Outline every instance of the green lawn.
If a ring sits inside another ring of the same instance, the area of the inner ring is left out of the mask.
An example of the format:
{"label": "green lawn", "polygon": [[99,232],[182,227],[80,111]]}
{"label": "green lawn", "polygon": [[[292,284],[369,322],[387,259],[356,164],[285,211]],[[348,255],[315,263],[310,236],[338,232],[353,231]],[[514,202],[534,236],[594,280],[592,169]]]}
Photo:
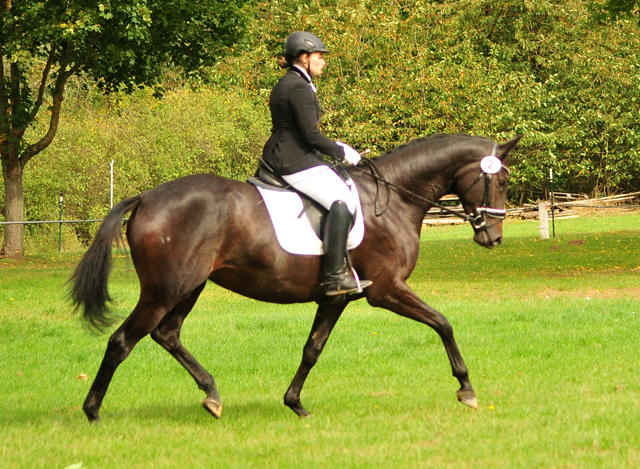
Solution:
{"label": "green lawn", "polygon": [[[297,368],[316,308],[312,305],[279,306],[250,301],[209,284],[184,327],[183,342],[216,378],[225,408],[218,422],[199,406],[204,395],[178,363],[147,337],[116,372],[102,409],[100,425],[89,425],[80,408],[104,353],[108,336],[87,332],[65,302],[63,285],[81,254],[30,255],[22,261],[0,260],[0,467],[35,468],[257,467],[314,468],[360,467],[427,468],[640,468],[640,285],[640,214],[556,220],[556,239],[539,241],[536,222],[506,221],[504,245],[490,251],[473,244],[468,225],[425,229],[419,264],[409,283],[427,302],[444,313],[452,324],[481,406],[475,411],[459,404],[454,396],[457,389],[440,338],[429,328],[358,301],[348,306],[302,392],[302,401],[313,417],[299,420],[281,401]],[[124,318],[137,300],[137,279],[128,258],[120,256],[110,282],[116,312]],[[89,381],[77,378],[85,372]]]}

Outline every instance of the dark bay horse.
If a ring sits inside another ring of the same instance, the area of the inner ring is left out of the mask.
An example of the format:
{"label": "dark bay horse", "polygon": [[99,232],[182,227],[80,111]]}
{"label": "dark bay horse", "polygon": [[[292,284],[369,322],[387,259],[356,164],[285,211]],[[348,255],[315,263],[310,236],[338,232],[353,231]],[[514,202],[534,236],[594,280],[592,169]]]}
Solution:
{"label": "dark bay horse", "polygon": [[[430,326],[441,336],[455,377],[461,385],[456,397],[464,404],[477,409],[477,400],[450,324],[444,316],[421,300],[405,283],[417,263],[422,220],[433,203],[448,192],[457,194],[474,229],[474,242],[491,249],[501,243],[508,176],[508,154],[517,144],[521,136],[499,145],[481,137],[441,134],[409,142],[375,160],[380,173],[389,184],[388,200],[383,184],[363,166],[348,169],[361,196],[366,229],[363,241],[350,255],[359,277],[374,281],[364,292],[324,305],[322,288],[323,256],[300,256],[288,254],[279,246],[266,209],[256,188],[249,184],[212,175],[196,175],[180,178],[120,202],[105,218],[92,244],[77,267],[72,279],[71,299],[87,321],[98,327],[108,323],[106,302],[110,300],[107,288],[113,240],[122,240],[121,226],[123,217],[131,211],[126,233],[131,255],[141,286],[140,298],[132,313],[110,337],[104,358],[82,408],[91,422],[99,420],[100,407],[114,373],[139,341],[148,334],[171,354],[191,375],[206,395],[202,405],[216,418],[220,417],[222,406],[214,379],[182,345],[180,335],[182,325],[209,279],[222,287],[256,300],[283,304],[318,301],[319,305],[309,337],[303,349],[302,362],[284,397],[285,404],[301,417],[309,414],[300,402],[300,393],[310,371],[317,361],[335,324],[349,302],[364,297],[372,306],[381,307]],[[490,153],[501,160],[502,167],[492,178],[481,169],[480,161]],[[377,212],[376,202],[389,205],[382,215]]]}

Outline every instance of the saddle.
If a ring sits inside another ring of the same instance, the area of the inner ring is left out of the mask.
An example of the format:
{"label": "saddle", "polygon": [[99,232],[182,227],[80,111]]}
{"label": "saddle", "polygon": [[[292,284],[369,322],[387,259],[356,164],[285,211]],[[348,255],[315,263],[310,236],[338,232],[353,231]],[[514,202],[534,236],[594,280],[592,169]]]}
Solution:
{"label": "saddle", "polygon": [[[283,249],[291,254],[304,255],[320,255],[324,254],[323,223],[329,211],[309,197],[294,189],[274,172],[266,162],[260,160],[260,164],[254,176],[246,181],[255,187],[259,193],[270,217],[279,243]],[[363,241],[365,228],[357,187],[344,168],[339,167],[336,172],[344,179],[346,184],[357,201],[356,213],[353,225],[349,233],[347,244],[348,251],[354,249]]]}
{"label": "saddle", "polygon": [[257,187],[261,187],[265,189],[279,191],[293,192],[299,195],[303,202],[303,208],[297,217],[300,218],[306,214],[311,225],[318,238],[322,240],[322,231],[323,222],[328,210],[309,197],[293,188],[280,177],[275,172],[262,158],[259,158],[259,166],[253,177],[248,179],[247,182]]}

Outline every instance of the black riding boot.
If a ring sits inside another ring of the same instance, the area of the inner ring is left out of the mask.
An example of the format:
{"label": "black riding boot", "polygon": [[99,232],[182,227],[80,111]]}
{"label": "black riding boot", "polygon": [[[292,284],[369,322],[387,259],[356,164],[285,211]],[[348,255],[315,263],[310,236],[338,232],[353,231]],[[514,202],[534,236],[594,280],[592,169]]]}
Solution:
{"label": "black riding boot", "polygon": [[[345,258],[348,234],[353,222],[353,216],[349,211],[345,203],[341,201],[337,201],[332,204],[324,222],[323,233],[324,259],[325,265],[325,280],[323,284],[327,296],[332,296],[352,293],[358,291],[358,285],[355,279],[348,274]],[[372,282],[366,281],[361,281],[361,286],[367,286]]]}

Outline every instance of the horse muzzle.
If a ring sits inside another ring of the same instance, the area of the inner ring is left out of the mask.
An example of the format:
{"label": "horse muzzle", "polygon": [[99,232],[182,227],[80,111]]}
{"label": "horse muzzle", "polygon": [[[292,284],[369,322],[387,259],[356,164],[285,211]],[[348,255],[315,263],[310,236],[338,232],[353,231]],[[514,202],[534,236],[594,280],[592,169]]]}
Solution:
{"label": "horse muzzle", "polygon": [[[481,246],[491,249],[501,244],[502,238],[502,222],[506,216],[506,210],[502,209],[497,209],[483,206],[477,208],[475,215],[469,216],[469,220],[475,232],[474,241]],[[491,218],[497,221],[490,222]]]}
{"label": "horse muzzle", "polygon": [[489,249],[491,249],[501,244],[502,238],[502,231],[500,226],[500,230],[494,230],[500,233],[493,233],[488,230],[486,231],[478,231],[474,236],[474,241],[478,244]]}

